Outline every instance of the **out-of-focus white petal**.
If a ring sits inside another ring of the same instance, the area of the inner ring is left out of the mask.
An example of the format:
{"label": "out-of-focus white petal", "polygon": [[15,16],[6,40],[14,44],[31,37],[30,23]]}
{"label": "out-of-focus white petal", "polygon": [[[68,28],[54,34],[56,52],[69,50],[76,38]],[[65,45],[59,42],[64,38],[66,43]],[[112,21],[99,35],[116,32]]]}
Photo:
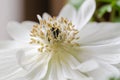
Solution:
{"label": "out-of-focus white petal", "polygon": [[24,42],[29,41],[30,37],[30,31],[24,27],[24,26],[17,22],[9,22],[7,28],[8,32],[12,38],[18,41],[20,41]]}
{"label": "out-of-focus white petal", "polygon": [[98,45],[111,43],[115,44],[113,43],[120,43],[119,40],[120,42],[120,23],[90,23],[86,25],[80,32],[79,37],[80,35],[80,40],[79,41],[81,45]]}
{"label": "out-of-focus white petal", "polygon": [[87,74],[95,79],[93,80],[109,80],[109,78],[114,77],[119,77],[120,75],[120,73],[118,69],[111,65],[104,62],[99,62],[100,66],[97,70],[92,71]]}
{"label": "out-of-focus white petal", "polygon": [[76,10],[75,9],[72,5],[69,4],[65,5],[61,11],[60,10],[59,17],[63,17],[68,19],[68,20],[72,21],[73,24],[76,24]]}
{"label": "out-of-focus white petal", "polygon": [[95,5],[95,0],[85,0],[81,6],[78,12],[78,14],[76,18],[77,18],[77,26],[76,24],[77,29],[81,30],[84,26],[86,23],[87,25],[87,23],[91,18],[95,10],[96,4]]}
{"label": "out-of-focus white petal", "polygon": [[20,48],[21,47],[20,43],[15,42],[17,41],[10,40],[6,40],[8,41],[0,41],[0,52],[1,52],[12,49]]}
{"label": "out-of-focus white petal", "polygon": [[32,21],[25,21],[20,24],[28,30],[31,31],[33,26],[39,23]]}
{"label": "out-of-focus white petal", "polygon": [[49,14],[45,12],[44,14],[43,12],[42,18],[48,20],[48,18],[52,17],[49,15]]}

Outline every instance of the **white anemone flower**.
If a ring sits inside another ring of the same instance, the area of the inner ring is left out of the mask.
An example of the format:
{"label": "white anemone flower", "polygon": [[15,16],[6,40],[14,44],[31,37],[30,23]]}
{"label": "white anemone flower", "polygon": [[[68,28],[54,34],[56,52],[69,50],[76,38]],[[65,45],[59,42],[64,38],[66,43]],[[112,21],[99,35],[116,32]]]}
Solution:
{"label": "white anemone flower", "polygon": [[43,14],[42,19],[40,15],[36,16],[38,17],[40,23],[32,22],[29,21],[20,23],[16,22],[11,22],[9,23],[7,28],[10,35],[13,39],[14,40],[6,41],[1,41],[0,44],[0,80],[106,80],[110,77],[114,76],[118,77],[120,73],[119,72],[119,71],[115,66],[120,63],[120,53],[119,55],[120,49],[119,51],[120,45],[120,24],[118,23],[91,23],[87,24],[87,23],[93,14],[95,9],[95,1],[93,0],[85,0],[78,11],[75,10],[71,5],[67,5],[63,8],[58,17],[52,17],[46,13]]}

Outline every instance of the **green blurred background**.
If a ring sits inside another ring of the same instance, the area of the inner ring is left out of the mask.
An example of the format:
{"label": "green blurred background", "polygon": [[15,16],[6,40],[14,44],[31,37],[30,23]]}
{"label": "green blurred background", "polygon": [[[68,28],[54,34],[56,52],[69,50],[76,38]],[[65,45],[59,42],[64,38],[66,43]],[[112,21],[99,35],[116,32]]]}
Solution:
{"label": "green blurred background", "polygon": [[[120,0],[96,0],[96,10],[93,16],[92,21],[103,22],[120,22]],[[72,4],[72,6],[73,4],[75,8],[78,9],[84,0],[68,0],[68,3]]]}

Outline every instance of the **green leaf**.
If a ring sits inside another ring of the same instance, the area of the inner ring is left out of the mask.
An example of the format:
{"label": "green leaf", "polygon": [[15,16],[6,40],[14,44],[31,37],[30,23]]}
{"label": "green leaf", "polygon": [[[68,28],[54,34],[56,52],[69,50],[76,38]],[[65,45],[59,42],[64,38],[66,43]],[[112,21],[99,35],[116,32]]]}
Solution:
{"label": "green leaf", "polygon": [[112,10],[112,6],[108,4],[109,5],[105,5],[100,8],[98,12],[98,18],[100,18],[107,12],[111,12]]}
{"label": "green leaf", "polygon": [[113,22],[120,22],[120,17],[117,18],[116,16],[113,20]]}
{"label": "green leaf", "polygon": [[117,6],[120,7],[120,0],[117,0],[116,3]]}
{"label": "green leaf", "polygon": [[115,0],[98,0],[96,1],[107,3],[111,3]]}
{"label": "green leaf", "polygon": [[77,9],[80,7],[84,0],[69,0],[67,1],[71,4]]}
{"label": "green leaf", "polygon": [[120,80],[120,78],[111,77],[109,80]]}

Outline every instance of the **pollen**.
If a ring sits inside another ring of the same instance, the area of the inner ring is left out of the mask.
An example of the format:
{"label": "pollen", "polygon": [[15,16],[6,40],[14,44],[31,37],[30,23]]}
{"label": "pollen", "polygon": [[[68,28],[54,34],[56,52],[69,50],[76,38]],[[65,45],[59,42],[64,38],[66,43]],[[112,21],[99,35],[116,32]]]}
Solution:
{"label": "pollen", "polygon": [[79,37],[77,37],[77,34],[80,32],[76,29],[75,28],[71,21],[70,21],[66,18],[63,17],[59,18],[53,17],[51,17],[47,19],[39,19],[40,24],[39,22],[39,24],[35,24],[32,29],[30,34],[31,38],[30,44],[33,44],[40,45],[40,48],[38,50],[39,52],[43,52],[50,51],[48,52],[55,51],[55,48],[58,48],[62,46],[63,45],[68,45],[74,47],[78,47],[80,46],[78,42],[77,44],[77,39],[78,41]]}

